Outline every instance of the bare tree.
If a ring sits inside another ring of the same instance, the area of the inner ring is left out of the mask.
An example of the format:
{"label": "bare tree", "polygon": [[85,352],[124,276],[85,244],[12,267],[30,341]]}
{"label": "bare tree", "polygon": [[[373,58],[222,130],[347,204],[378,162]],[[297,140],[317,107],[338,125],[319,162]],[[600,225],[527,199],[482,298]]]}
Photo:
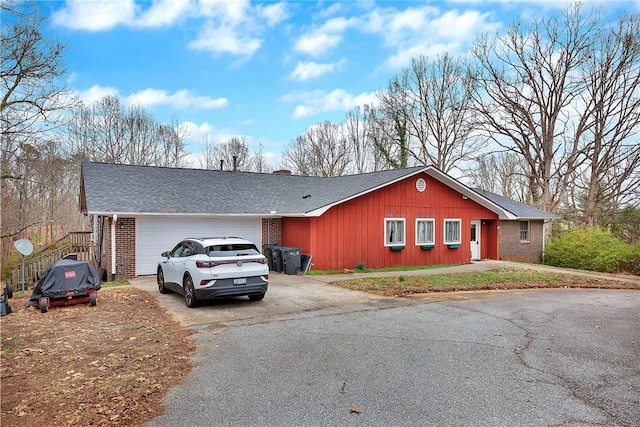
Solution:
{"label": "bare tree", "polygon": [[75,114],[69,126],[68,135],[70,153],[86,160],[113,163],[127,163],[128,159],[125,147],[126,142],[125,129],[125,108],[121,105],[119,97],[109,95],[88,106],[81,106]]}
{"label": "bare tree", "polygon": [[408,166],[410,154],[415,157],[415,154],[411,151],[410,142],[409,126],[410,108],[407,100],[409,90],[408,71],[404,70],[400,76],[394,76],[389,82],[385,91],[378,93],[380,105],[371,111],[369,116],[372,121],[371,138],[376,149],[387,164],[394,168],[404,168]]}
{"label": "bare tree", "polygon": [[473,186],[525,203],[529,203],[530,199],[528,192],[527,183],[519,159],[518,155],[512,152],[506,151],[507,152],[491,153],[482,156],[478,156],[475,160],[475,165],[470,171],[470,177]]}
{"label": "bare tree", "polygon": [[1,1],[0,6],[2,17],[2,32],[0,40],[0,82],[2,86],[0,104],[0,206],[0,264],[12,249],[11,240],[20,237],[27,237],[35,225],[52,220],[45,214],[51,205],[43,206],[39,197],[46,193],[50,195],[56,184],[40,174],[47,171],[47,161],[51,159],[51,141],[55,140],[52,133],[65,120],[64,112],[77,102],[65,87],[63,78],[67,71],[63,58],[67,47],[57,41],[44,35],[42,31],[46,27],[45,17],[40,10],[41,5],[35,2]]}
{"label": "bare tree", "polygon": [[252,168],[252,159],[249,153],[249,148],[247,142],[246,137],[242,136],[243,137],[234,137],[227,141],[219,144],[214,147],[214,156],[220,161],[224,161],[224,167],[229,170],[234,168],[239,171],[250,171]]}
{"label": "bare tree", "polygon": [[252,158],[253,171],[260,173],[267,173],[272,171],[272,167],[268,163],[267,159],[264,152],[264,144],[262,141],[258,141],[257,148],[254,152]]}
{"label": "bare tree", "polygon": [[340,176],[350,172],[349,168],[351,163],[351,148],[339,125],[326,121],[318,125],[308,128],[302,136],[298,136],[284,151],[282,157],[282,167],[294,170],[297,174],[315,176]]}
{"label": "bare tree", "polygon": [[584,218],[588,226],[598,225],[598,214],[606,206],[618,211],[626,202],[640,202],[640,140],[638,136],[640,126],[640,15],[623,15],[615,27],[604,28],[597,39],[583,73],[586,85],[585,91],[582,95],[582,104],[594,106],[589,109],[591,126],[585,131],[585,138],[590,141],[587,152],[588,164],[583,173],[579,174],[574,182],[585,195]]}
{"label": "bare tree", "polygon": [[412,59],[411,67],[409,71],[411,89],[408,95],[411,100],[412,112],[410,116],[410,131],[417,141],[418,151],[415,156],[420,162],[431,164],[448,173],[455,169],[460,170],[463,163],[471,159],[484,145],[482,140],[473,135],[475,127],[474,114],[472,110],[473,100],[471,94],[474,82],[468,75],[461,60],[453,58],[444,52],[431,61],[422,55]]}
{"label": "bare tree", "polygon": [[144,107],[138,105],[124,107],[117,96],[109,95],[90,105],[79,108],[68,127],[68,148],[71,154],[87,160],[113,163],[178,167],[183,166],[188,153],[183,142],[188,135],[188,129],[174,117],[170,124],[157,124],[153,117]]}
{"label": "bare tree", "polygon": [[35,2],[3,1],[0,5],[0,10],[4,16],[0,44],[2,53],[0,57],[0,76],[3,89],[0,104],[0,118],[2,126],[3,146],[10,141],[23,141],[41,132],[48,132],[64,117],[60,113],[76,105],[77,101],[66,88],[62,79],[67,72],[66,64],[62,61],[67,47],[56,40],[43,36],[42,31],[46,24],[46,17],[41,13],[39,4]]}
{"label": "bare tree", "polygon": [[189,136],[190,132],[187,126],[179,121],[178,117],[173,116],[170,123],[162,124],[158,126],[157,131],[158,139],[161,146],[161,151],[159,159],[154,163],[159,166],[172,167],[186,167],[186,158],[188,154],[185,144],[185,139]]}
{"label": "bare tree", "polygon": [[412,59],[411,66],[392,78],[389,83],[386,90],[379,94],[380,104],[378,118],[378,131],[385,131],[387,138],[376,141],[376,147],[394,167],[406,167],[408,158],[419,164],[431,164],[447,172],[461,168],[464,163],[472,158],[484,143],[474,134],[475,122],[472,108],[473,104],[472,87],[474,80],[470,78],[462,61],[444,53],[439,55],[433,61],[421,55]]}
{"label": "bare tree", "polygon": [[369,104],[361,107],[357,107],[347,112],[346,118],[343,126],[347,142],[350,144],[353,155],[353,160],[354,168],[357,173],[363,173],[376,170],[376,165],[372,158],[374,153],[374,146],[371,139],[371,132],[370,111],[372,107]]}
{"label": "bare tree", "polygon": [[217,160],[214,152],[215,146],[215,140],[208,134],[203,134],[199,142],[200,154],[198,157],[198,161],[200,168],[205,169],[217,169],[219,166],[219,160]]}
{"label": "bare tree", "polygon": [[588,63],[598,26],[597,16],[581,16],[579,3],[566,8],[563,15],[540,19],[535,18],[530,26],[518,21],[510,27],[504,36],[484,37],[471,49],[477,68],[475,98],[479,107],[477,112],[488,137],[498,144],[517,153],[521,158],[533,203],[543,210],[553,212],[565,196],[573,173],[586,158],[585,130],[590,126],[592,104],[583,106],[584,114],[576,115],[575,104],[586,88],[579,72]]}

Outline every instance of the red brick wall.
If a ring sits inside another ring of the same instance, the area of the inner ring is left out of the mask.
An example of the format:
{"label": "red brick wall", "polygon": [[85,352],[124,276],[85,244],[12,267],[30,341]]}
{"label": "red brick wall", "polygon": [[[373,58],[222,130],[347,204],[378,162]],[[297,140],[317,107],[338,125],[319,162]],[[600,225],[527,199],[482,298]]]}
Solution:
{"label": "red brick wall", "polygon": [[282,244],[282,222],[281,218],[262,218],[262,245],[271,244]]}
{"label": "red brick wall", "polygon": [[118,279],[127,279],[135,277],[135,235],[136,231],[135,224],[135,218],[118,218],[115,224],[116,234],[116,274],[113,278],[111,252],[111,227],[113,219],[108,216],[105,225],[105,246],[106,250],[103,254],[103,267],[107,272],[107,280]]}
{"label": "red brick wall", "polygon": [[542,259],[543,229],[543,221],[529,221],[529,241],[525,242],[520,241],[520,221],[509,221],[501,220],[500,225],[499,234],[500,258],[504,260],[537,263],[541,263]]}

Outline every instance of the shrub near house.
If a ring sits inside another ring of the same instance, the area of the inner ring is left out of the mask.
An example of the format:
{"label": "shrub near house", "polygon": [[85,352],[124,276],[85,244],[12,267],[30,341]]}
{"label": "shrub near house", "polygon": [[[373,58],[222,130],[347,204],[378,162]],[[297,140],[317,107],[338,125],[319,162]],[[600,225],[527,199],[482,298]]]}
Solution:
{"label": "shrub near house", "polygon": [[630,245],[615,237],[608,231],[597,228],[587,228],[574,230],[555,236],[552,242],[548,243],[545,250],[545,264],[560,267],[579,269],[612,273],[627,272],[640,275],[640,243]]}

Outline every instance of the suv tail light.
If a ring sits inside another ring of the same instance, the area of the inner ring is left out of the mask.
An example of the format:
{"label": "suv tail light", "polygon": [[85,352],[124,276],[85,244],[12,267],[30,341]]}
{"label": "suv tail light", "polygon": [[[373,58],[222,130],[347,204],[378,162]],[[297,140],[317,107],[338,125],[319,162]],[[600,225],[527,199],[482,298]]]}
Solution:
{"label": "suv tail light", "polygon": [[196,267],[199,268],[212,268],[222,264],[224,263],[213,262],[215,261],[196,261]]}
{"label": "suv tail light", "polygon": [[243,264],[246,263],[254,262],[256,263],[267,264],[266,258],[261,258],[257,259],[248,259],[236,260],[214,261],[196,261],[196,268],[213,268],[220,265],[229,264],[236,264],[241,260]]}

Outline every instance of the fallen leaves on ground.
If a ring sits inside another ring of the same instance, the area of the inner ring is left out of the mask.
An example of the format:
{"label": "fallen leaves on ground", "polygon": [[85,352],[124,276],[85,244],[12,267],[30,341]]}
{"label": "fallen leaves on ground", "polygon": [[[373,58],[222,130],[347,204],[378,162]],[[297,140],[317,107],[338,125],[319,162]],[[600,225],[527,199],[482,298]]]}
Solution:
{"label": "fallen leaves on ground", "polygon": [[190,356],[195,350],[195,344],[187,337],[192,333],[181,329],[150,295],[130,286],[99,290],[97,307],[81,304],[64,307],[52,307],[48,313],[41,313],[39,309],[24,306],[31,295],[17,296],[9,301],[13,312],[1,318],[1,416],[3,424],[25,426],[117,425],[138,426],[164,412],[163,399],[170,387],[180,382],[191,370]]}

